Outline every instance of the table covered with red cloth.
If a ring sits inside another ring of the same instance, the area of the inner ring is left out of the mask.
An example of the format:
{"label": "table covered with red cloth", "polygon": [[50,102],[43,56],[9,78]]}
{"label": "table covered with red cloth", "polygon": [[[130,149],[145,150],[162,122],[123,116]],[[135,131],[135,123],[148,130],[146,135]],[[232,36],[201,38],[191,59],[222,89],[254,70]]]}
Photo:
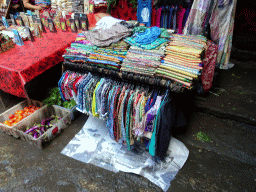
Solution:
{"label": "table covered with red cloth", "polygon": [[77,34],[75,33],[58,31],[57,33],[50,33],[52,32],[43,33],[43,38],[36,38],[34,42],[29,41],[25,41],[23,46],[19,46],[17,45],[12,49],[6,52],[0,54],[0,89],[6,92],[16,96],[26,98],[28,96],[24,87],[26,83],[27,83],[37,76],[62,61],[63,61],[62,55],[64,54],[65,50],[76,38]]}

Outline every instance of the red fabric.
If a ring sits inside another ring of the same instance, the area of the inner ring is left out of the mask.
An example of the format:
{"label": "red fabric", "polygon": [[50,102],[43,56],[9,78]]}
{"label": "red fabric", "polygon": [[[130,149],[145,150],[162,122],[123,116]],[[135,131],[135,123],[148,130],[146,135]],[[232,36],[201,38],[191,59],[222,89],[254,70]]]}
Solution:
{"label": "red fabric", "polygon": [[133,9],[132,4],[131,4],[126,0],[122,0],[118,1],[118,4],[113,7],[112,6],[111,12],[111,16],[115,17],[116,18],[128,21],[129,20],[137,20],[137,12],[136,8],[134,8]]}
{"label": "red fabric", "polygon": [[156,26],[156,17],[157,19],[156,8],[154,7],[153,6],[152,11],[151,22],[151,26]]}
{"label": "red fabric", "polygon": [[203,71],[201,77],[202,82],[204,91],[208,91],[212,86],[213,78],[216,64],[217,54],[218,49],[217,45],[212,42],[213,41],[208,41],[207,44],[207,48],[205,52],[205,56],[203,60]]}
{"label": "red fabric", "polygon": [[43,33],[43,38],[38,38],[33,42],[29,41],[25,41],[23,46],[19,46],[17,45],[12,49],[6,52],[0,54],[0,89],[6,92],[16,96],[25,98],[26,94],[24,88],[25,84],[33,79],[48,69],[52,67],[62,61],[63,61],[62,55],[64,54],[65,50],[75,39],[77,35],[76,33],[58,31],[57,33],[50,33],[52,32]]}

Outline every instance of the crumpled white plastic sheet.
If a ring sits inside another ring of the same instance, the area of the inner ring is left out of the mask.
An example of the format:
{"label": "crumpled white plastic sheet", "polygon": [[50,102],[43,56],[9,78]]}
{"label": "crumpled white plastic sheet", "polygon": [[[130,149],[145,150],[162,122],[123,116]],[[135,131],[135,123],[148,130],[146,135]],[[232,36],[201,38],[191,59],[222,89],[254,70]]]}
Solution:
{"label": "crumpled white plastic sheet", "polygon": [[160,187],[166,192],[170,186],[170,183],[174,178],[178,172],[183,166],[188,158],[189,152],[183,143],[172,137],[169,145],[168,154],[165,163],[161,162],[156,164],[152,159],[152,157],[146,150],[137,150],[137,153],[127,150],[125,146],[112,140],[109,135],[106,125],[106,121],[90,116],[84,126],[62,151],[61,153],[65,155],[85,163],[89,163],[108,170],[114,172],[120,171],[133,173],[144,176],[152,182]]}

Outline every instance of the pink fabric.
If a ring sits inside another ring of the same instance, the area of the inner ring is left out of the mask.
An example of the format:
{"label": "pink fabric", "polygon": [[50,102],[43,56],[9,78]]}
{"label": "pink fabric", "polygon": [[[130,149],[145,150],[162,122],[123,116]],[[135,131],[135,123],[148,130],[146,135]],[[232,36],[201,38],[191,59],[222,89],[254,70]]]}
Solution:
{"label": "pink fabric", "polygon": [[161,14],[162,8],[159,8],[156,13],[157,18],[156,21],[156,26],[159,27],[160,27],[161,19]]}
{"label": "pink fabric", "polygon": [[182,24],[185,12],[186,12],[186,9],[181,6],[179,6],[180,9],[178,13],[178,23],[177,21],[178,27],[178,34],[182,34]]}

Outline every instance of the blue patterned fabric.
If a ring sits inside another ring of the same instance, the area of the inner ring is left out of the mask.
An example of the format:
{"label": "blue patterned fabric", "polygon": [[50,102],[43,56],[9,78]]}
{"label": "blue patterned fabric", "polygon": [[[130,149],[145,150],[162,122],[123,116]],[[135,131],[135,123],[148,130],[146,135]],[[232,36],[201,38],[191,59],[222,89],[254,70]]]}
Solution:
{"label": "blue patterned fabric", "polygon": [[151,0],[138,0],[137,13],[137,21],[138,19],[139,23],[143,23],[148,27],[152,26],[151,25],[151,16],[152,8],[152,4]]}
{"label": "blue patterned fabric", "polygon": [[136,43],[143,44],[150,44],[154,42],[160,35],[161,33],[161,29],[155,26],[156,27],[148,28],[144,31],[146,32],[140,33],[138,33],[134,39]]}

